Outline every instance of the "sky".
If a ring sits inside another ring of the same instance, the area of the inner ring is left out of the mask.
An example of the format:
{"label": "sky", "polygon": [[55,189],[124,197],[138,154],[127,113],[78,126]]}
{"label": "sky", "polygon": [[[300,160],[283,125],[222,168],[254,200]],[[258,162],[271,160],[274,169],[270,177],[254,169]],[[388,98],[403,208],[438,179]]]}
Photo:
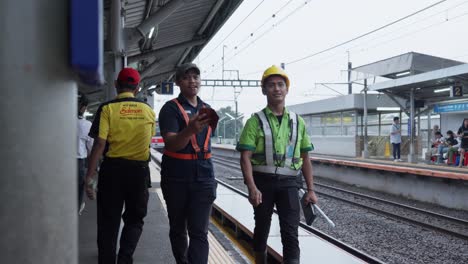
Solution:
{"label": "sky", "polygon": [[[336,0],[245,0],[202,51],[194,61],[201,68],[201,79],[222,79],[222,56],[224,48],[225,60],[225,79],[238,79],[232,70],[238,71],[240,80],[260,80],[264,70],[274,64],[286,63],[285,69],[292,83],[285,104],[290,105],[324,99],[347,93],[347,85],[329,85],[333,90],[315,83],[340,83],[347,82],[347,64],[349,59],[355,67],[412,51],[467,62],[468,58],[468,0],[448,0],[427,10],[360,39],[315,56],[306,57],[378,28],[440,1],[441,0],[379,0],[355,0],[351,1]],[[261,93],[261,87],[245,87],[238,96],[239,113],[248,116],[266,106],[266,99]],[[199,96],[215,109],[228,106],[234,107],[234,89],[229,87],[202,87]],[[156,111],[167,100],[174,96],[157,96],[155,103]],[[353,93],[359,93],[362,88],[354,85]]]}

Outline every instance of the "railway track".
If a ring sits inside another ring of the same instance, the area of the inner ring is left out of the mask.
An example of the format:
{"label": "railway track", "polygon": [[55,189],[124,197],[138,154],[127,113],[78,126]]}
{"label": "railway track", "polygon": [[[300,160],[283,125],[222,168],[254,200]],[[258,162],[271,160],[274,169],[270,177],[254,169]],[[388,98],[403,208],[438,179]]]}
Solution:
{"label": "railway track", "polygon": [[[366,263],[373,264],[383,264],[384,262],[354,247],[331,236],[317,229],[307,225],[301,222],[300,227],[320,238],[348,253],[358,258]],[[248,199],[248,194],[226,182],[218,179],[216,181],[220,184],[240,195]],[[238,165],[237,167],[231,163],[225,161],[213,160],[218,163],[223,162],[225,166],[229,166],[232,168],[238,169]],[[160,165],[160,161],[152,157],[153,161]],[[276,210],[273,211],[277,214]]]}
{"label": "railway track", "polygon": [[[324,184],[314,183],[318,187],[317,194],[346,203],[354,205],[384,216],[427,228],[463,239],[468,240],[468,221],[415,207],[356,192],[347,190]],[[238,162],[218,157],[214,157],[214,162],[229,168],[241,170]],[[234,177],[229,180],[243,179],[239,177]]]}
{"label": "railway track", "polygon": [[[355,248],[337,239],[301,222],[300,227],[328,242],[356,257],[370,264],[383,264],[383,262]],[[230,184],[218,179],[217,178],[217,182],[219,183],[240,195],[248,199],[248,194],[238,189]],[[275,212],[276,214],[276,209]]]}

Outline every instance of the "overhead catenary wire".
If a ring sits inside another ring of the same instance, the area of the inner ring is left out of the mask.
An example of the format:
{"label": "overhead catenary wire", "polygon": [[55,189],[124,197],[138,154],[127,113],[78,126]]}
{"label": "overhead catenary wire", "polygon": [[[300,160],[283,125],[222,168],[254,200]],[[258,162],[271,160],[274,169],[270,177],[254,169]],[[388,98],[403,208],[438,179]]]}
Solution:
{"label": "overhead catenary wire", "polygon": [[382,45],[385,45],[396,40],[400,39],[405,37],[412,36],[416,33],[422,32],[435,26],[441,25],[445,23],[454,21],[458,19],[467,15],[468,15],[468,13],[466,12],[451,18],[441,21],[431,24],[428,26],[412,31],[406,33],[398,36],[394,38],[388,40],[382,41],[376,44],[367,47],[366,50],[375,48]]}
{"label": "overhead catenary wire", "polygon": [[256,11],[261,4],[265,2],[265,0],[262,0],[261,2],[256,5],[254,9],[249,12],[247,16],[243,18],[239,24],[235,27],[234,28],[230,33],[211,50],[206,57],[200,60],[203,61],[211,55],[212,55],[217,48],[224,43],[224,41],[240,27],[250,16],[252,14]]}
{"label": "overhead catenary wire", "polygon": [[[272,19],[276,18],[278,14],[286,8],[289,4],[293,2],[293,0],[290,0],[283,5],[275,12],[270,16],[261,24],[255,30],[250,33],[242,40],[237,44],[235,45],[227,45],[235,48],[226,54],[225,53],[225,57],[229,56],[233,52],[250,38],[254,36],[256,32],[262,28],[266,23]],[[209,74],[210,74],[214,72],[219,69],[219,65],[222,63],[223,57],[216,62],[213,66],[216,65],[216,67],[211,70]]]}
{"label": "overhead catenary wire", "polygon": [[264,32],[261,34],[251,42],[244,47],[238,51],[237,51],[235,55],[230,58],[225,62],[227,62],[231,60],[249,47],[261,38],[267,34],[272,30],[277,27],[298,11],[308,4],[311,0],[307,0],[301,5],[297,7],[283,18],[281,20],[274,24]]}
{"label": "overhead catenary wire", "polygon": [[391,26],[397,23],[407,19],[418,14],[438,5],[439,5],[447,1],[448,0],[442,0],[430,5],[410,14],[389,23],[380,27],[360,35],[351,39],[338,44],[320,51],[311,54],[285,63],[287,65],[294,64],[307,59],[318,55],[334,49],[347,44],[356,40],[357,40],[374,33]]}
{"label": "overhead catenary wire", "polygon": [[[356,52],[358,53],[384,45],[388,44],[392,42],[405,37],[412,36],[417,33],[424,31],[436,26],[446,23],[455,21],[458,19],[467,15],[467,13],[463,13],[452,17],[445,17],[443,21],[439,21],[428,26],[405,33],[394,38],[389,39],[376,43],[378,44],[367,45],[367,47],[362,48]],[[387,36],[409,26],[409,25],[413,25],[426,20],[440,14],[445,13],[450,10],[459,7],[468,3],[468,1],[464,1],[448,8],[442,11],[432,14],[421,19],[399,28],[396,30],[390,32],[390,33],[373,38],[366,42],[370,42]],[[308,69],[314,69],[312,68],[322,67],[341,58],[339,55],[345,55],[341,51],[333,54],[327,57],[321,58],[322,61],[319,63],[308,67]],[[361,45],[363,43],[359,43],[347,49],[347,51],[351,51]],[[245,75],[251,75],[259,72],[251,72],[253,73],[242,74]],[[324,62],[323,59],[328,59]]]}
{"label": "overhead catenary wire", "polygon": [[[435,3],[417,11],[405,16],[385,25],[353,38],[349,40],[312,54],[306,56],[292,61],[286,62],[285,65],[290,65],[321,54],[345,45],[352,42],[374,33],[404,20],[413,16],[445,2],[448,0],[444,0]],[[259,71],[253,71],[241,75],[245,76],[254,75],[262,72],[261,70]],[[464,4],[468,1],[458,4],[454,6],[443,11],[444,12],[450,9],[460,6]],[[432,16],[442,13],[440,12],[433,15]],[[373,40],[380,38],[381,37],[374,38]],[[354,45],[351,49],[356,47]],[[422,20],[428,19],[427,17]],[[453,20],[454,18],[450,19]],[[336,54],[331,57],[336,55]]]}
{"label": "overhead catenary wire", "polygon": [[[230,61],[238,55],[244,51],[258,40],[267,34],[273,29],[277,27],[285,21],[291,16],[293,15],[302,8],[310,2],[312,0],[306,0],[304,3],[297,7],[278,22],[274,24],[252,41],[241,49],[237,51],[234,55],[227,59],[225,62],[226,63]],[[219,68],[219,65],[218,65],[221,60],[216,63],[217,67],[212,69],[211,73],[215,71]],[[285,4],[282,8],[284,8],[290,1],[289,2]],[[235,46],[239,48],[239,45]],[[278,12],[282,10],[280,8],[280,10]]]}
{"label": "overhead catenary wire", "polygon": [[[365,41],[368,47],[361,48],[355,52],[359,53],[382,45],[390,43],[394,41],[402,38],[428,29],[434,26],[441,24],[444,22],[450,22],[455,20],[459,18],[460,16],[450,18],[446,16],[444,21],[435,23],[421,29],[414,30],[410,32],[403,35],[399,35],[398,37],[383,41],[376,44],[369,45],[368,43],[384,37],[388,37],[389,35],[408,28],[410,26],[427,20],[443,13],[447,13],[448,11],[459,7],[468,3],[468,1],[464,1],[445,9],[437,12],[418,20],[411,23],[398,28],[383,35],[377,36]],[[343,55],[342,50],[326,57],[320,59],[322,60],[325,59],[333,58],[325,62],[321,61],[320,63],[310,67],[314,68],[325,65],[337,60],[339,55]],[[346,52],[355,50],[364,43],[358,43],[350,47],[346,48]]]}
{"label": "overhead catenary wire", "polygon": [[289,1],[279,8],[273,15],[269,17],[259,26],[247,36],[236,45],[233,46],[236,48],[240,46],[251,37],[253,37],[257,31],[263,27],[269,21],[274,18],[287,6],[291,3],[292,3],[293,0],[289,0]]}

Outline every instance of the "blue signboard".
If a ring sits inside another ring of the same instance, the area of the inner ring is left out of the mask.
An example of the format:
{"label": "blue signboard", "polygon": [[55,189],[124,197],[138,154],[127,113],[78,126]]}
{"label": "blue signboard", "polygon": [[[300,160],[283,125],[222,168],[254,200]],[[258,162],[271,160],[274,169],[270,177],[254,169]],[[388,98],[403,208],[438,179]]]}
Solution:
{"label": "blue signboard", "polygon": [[460,103],[441,105],[435,105],[434,108],[434,112],[437,113],[455,112],[464,111],[468,111],[468,102],[464,102],[466,103]]}
{"label": "blue signboard", "polygon": [[161,94],[170,95],[172,95],[174,92],[174,83],[172,82],[162,82],[161,87]]}
{"label": "blue signboard", "polygon": [[90,0],[72,0],[70,6],[70,63],[73,68],[78,74],[81,80],[85,83],[93,85],[98,85],[104,83],[103,66],[103,12],[102,1]]}

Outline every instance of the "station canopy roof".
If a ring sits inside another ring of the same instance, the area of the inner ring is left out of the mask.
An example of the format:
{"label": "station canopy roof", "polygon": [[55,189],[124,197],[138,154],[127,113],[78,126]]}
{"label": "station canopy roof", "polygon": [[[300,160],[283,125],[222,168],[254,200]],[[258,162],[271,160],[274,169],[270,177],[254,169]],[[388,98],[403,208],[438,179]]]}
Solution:
{"label": "station canopy roof", "polygon": [[[468,64],[461,62],[413,52],[411,52],[373,63],[354,68],[353,71],[366,74],[366,78],[381,77],[392,79],[372,84],[368,87],[370,91],[375,91],[382,92],[387,94],[408,99],[412,89],[415,89],[415,99],[419,100],[423,100],[427,103],[432,103],[445,101],[449,101],[455,99],[468,99],[468,68]],[[443,89],[448,88],[456,84],[463,85],[464,93],[465,96],[461,98],[450,98],[450,89]]]}
{"label": "station canopy roof", "polygon": [[427,72],[463,64],[465,63],[457,61],[414,52],[410,52],[376,62],[354,68],[353,71],[363,73],[368,77],[378,76],[392,79],[396,79],[410,75],[413,75]]}
{"label": "station canopy roof", "polygon": [[[142,77],[141,85],[144,90],[151,86],[158,85],[163,81],[170,81],[173,77],[176,66],[188,62],[192,62],[201,51],[239,6],[242,0],[156,0],[127,0],[122,2],[122,11],[124,19],[124,50],[127,60],[127,66],[138,69]],[[114,63],[114,56],[112,52],[111,21],[112,0],[104,0],[104,71],[106,76],[113,71]],[[105,87],[92,87],[80,85],[79,89],[90,97],[91,103],[96,102],[89,108],[94,108],[105,99]],[[107,82],[106,87],[113,88],[113,83]],[[151,34],[147,33],[150,27],[154,27]],[[171,9],[171,5],[178,7],[170,11],[166,9]],[[129,40],[133,33],[133,40]],[[152,21],[157,21],[155,26]],[[143,26],[146,30],[142,31]],[[147,24],[150,19],[150,25]],[[108,76],[104,77],[109,80]]]}

